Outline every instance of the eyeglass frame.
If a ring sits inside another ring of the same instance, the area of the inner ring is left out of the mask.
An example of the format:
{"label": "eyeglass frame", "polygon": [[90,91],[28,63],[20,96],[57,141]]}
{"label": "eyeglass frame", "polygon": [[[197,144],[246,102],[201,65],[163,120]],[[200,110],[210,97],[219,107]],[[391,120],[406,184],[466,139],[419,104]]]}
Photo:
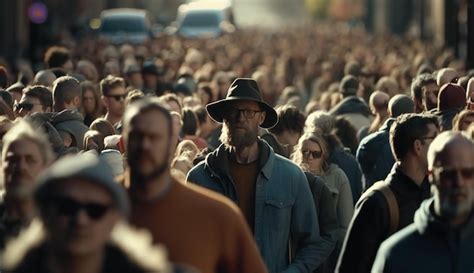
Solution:
{"label": "eyeglass frame", "polygon": [[321,159],[323,155],[323,151],[322,150],[320,151],[314,151],[306,150],[301,152],[303,156],[303,158],[308,158],[310,154],[313,159]]}
{"label": "eyeglass frame", "polygon": [[253,119],[256,115],[258,113],[263,112],[265,111],[259,110],[247,109],[235,108],[233,107],[226,112],[225,116],[228,118],[233,119],[237,119],[243,112],[244,117],[247,119]]}
{"label": "eyeglass frame", "polygon": [[[80,211],[84,212],[90,220],[99,221],[108,213],[113,206],[110,204],[102,204],[94,202],[80,202],[68,196],[62,196],[58,195],[52,197],[48,200],[49,204],[54,206],[54,209],[57,214],[68,218],[72,218],[76,217]],[[71,206],[66,206],[67,201]]]}

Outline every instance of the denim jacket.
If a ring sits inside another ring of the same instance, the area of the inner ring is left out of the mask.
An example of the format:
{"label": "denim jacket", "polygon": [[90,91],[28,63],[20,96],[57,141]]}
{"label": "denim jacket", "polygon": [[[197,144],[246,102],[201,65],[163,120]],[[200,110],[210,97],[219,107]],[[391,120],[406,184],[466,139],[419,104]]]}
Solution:
{"label": "denim jacket", "polygon": [[[305,176],[299,167],[287,159],[275,154],[273,150],[266,142],[259,140],[260,160],[260,170],[257,177],[255,195],[255,218],[254,237],[270,273],[291,272],[311,272],[323,262],[321,252],[326,251],[320,245],[319,225],[313,199]],[[238,204],[239,200],[229,169],[228,156],[229,152],[224,145],[220,145],[215,151],[207,156],[205,160],[194,167],[188,174],[187,181],[191,182],[223,194]],[[290,238],[294,247],[292,256],[289,252],[289,243]]]}

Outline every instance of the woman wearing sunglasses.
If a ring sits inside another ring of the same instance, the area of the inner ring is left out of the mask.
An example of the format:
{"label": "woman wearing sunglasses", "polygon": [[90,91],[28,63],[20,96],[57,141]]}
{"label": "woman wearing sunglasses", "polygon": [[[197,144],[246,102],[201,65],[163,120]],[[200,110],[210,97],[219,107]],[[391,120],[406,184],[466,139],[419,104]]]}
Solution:
{"label": "woman wearing sunglasses", "polygon": [[336,208],[336,213],[338,225],[336,253],[331,256],[330,267],[335,266],[335,262],[338,250],[342,244],[348,226],[353,214],[353,206],[352,195],[348,178],[342,170],[336,165],[328,162],[328,152],[327,145],[321,135],[315,132],[305,132],[300,138],[292,156],[293,161],[300,166],[305,172],[309,172],[313,175],[320,177],[331,193],[334,204]]}

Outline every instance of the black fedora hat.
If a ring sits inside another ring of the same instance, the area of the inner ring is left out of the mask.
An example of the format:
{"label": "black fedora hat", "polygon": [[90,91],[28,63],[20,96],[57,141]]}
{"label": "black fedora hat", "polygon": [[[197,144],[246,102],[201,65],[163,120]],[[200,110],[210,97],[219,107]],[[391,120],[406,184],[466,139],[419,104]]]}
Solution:
{"label": "black fedora hat", "polygon": [[225,114],[228,109],[229,111],[229,103],[233,101],[243,100],[252,101],[258,102],[261,106],[262,110],[266,112],[266,116],[264,121],[259,127],[266,128],[270,128],[276,125],[278,121],[278,117],[276,111],[269,105],[263,101],[260,90],[255,80],[248,78],[236,78],[229,88],[225,99],[219,100],[215,102],[210,103],[205,107],[210,117],[217,122],[222,123]]}

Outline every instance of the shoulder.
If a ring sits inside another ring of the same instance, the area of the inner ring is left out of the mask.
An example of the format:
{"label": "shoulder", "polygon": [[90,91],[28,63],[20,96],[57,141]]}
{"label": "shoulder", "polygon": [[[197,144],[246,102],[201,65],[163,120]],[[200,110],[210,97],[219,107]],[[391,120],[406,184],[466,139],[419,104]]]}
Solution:
{"label": "shoulder", "polygon": [[391,260],[390,263],[395,264],[398,262],[402,262],[404,256],[413,254],[413,251],[416,251],[415,247],[424,243],[419,239],[421,238],[416,228],[415,224],[411,224],[397,232],[384,241],[379,248],[378,255]]}

